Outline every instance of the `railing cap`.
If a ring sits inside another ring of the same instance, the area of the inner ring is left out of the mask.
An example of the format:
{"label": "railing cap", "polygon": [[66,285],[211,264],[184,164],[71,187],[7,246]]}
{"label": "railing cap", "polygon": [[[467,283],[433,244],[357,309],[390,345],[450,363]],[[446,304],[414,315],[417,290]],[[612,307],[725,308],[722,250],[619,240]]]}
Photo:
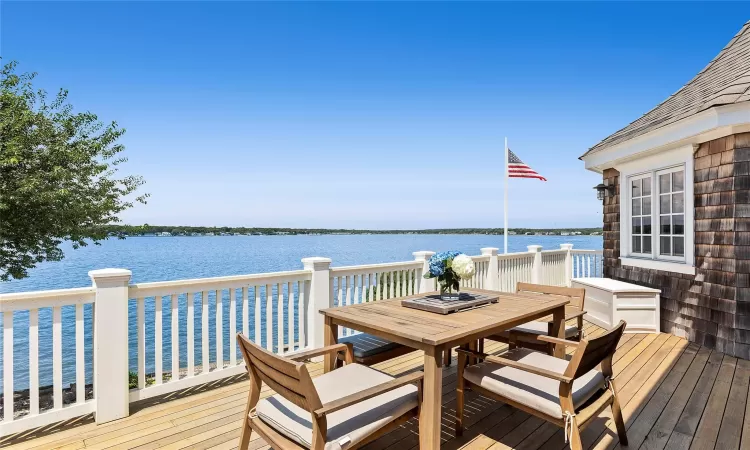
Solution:
{"label": "railing cap", "polygon": [[412,253],[416,260],[418,260],[422,261],[427,260],[435,254],[435,252],[433,251],[417,251]]}
{"label": "railing cap", "polygon": [[480,250],[482,255],[486,255],[493,256],[497,255],[499,251],[499,248],[491,247],[487,247],[485,248],[481,248]]}
{"label": "railing cap", "polygon": [[541,252],[542,250],[542,246],[540,245],[528,245],[527,248],[529,252]]}
{"label": "railing cap", "polygon": [[308,257],[302,259],[303,267],[307,270],[325,270],[329,269],[332,262],[331,258],[321,257]]}
{"label": "railing cap", "polygon": [[573,244],[569,243],[563,243],[565,244],[560,244],[560,248],[563,250],[572,250],[573,248]]}
{"label": "railing cap", "polygon": [[132,271],[125,269],[111,268],[92,270],[88,272],[88,274],[92,280],[95,286],[106,287],[102,285],[118,285],[122,284],[127,285],[132,277]]}

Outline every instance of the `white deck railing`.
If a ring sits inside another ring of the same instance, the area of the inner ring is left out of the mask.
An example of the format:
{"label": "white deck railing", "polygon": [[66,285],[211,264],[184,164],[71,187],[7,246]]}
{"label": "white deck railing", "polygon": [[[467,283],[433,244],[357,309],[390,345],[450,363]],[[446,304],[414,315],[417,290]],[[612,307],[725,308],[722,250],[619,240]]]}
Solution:
{"label": "white deck railing", "polygon": [[530,252],[520,252],[518,253],[511,253],[498,255],[498,273],[497,290],[505,292],[515,292],[517,282],[531,282],[534,269],[535,255]]}
{"label": "white deck railing", "polygon": [[[242,373],[245,367],[233,337],[240,331],[270,351],[283,354],[323,345],[322,308],[375,301],[435,290],[435,279],[423,279],[432,251],[415,252],[413,261],[331,268],[330,258],[305,258],[303,270],[199,279],[130,284],[130,271],[121,268],[90,271],[93,287],[0,295],[2,319],[2,395],[3,419],[0,423],[1,436],[95,412],[97,423],[128,416],[130,403]],[[477,269],[474,277],[461,283],[465,287],[514,292],[517,281],[567,286],[574,277],[601,275],[602,251],[575,250],[567,243],[558,250],[542,251],[540,246],[529,246],[529,252],[498,254],[497,248],[485,248],[473,258]],[[14,411],[13,394],[23,394],[28,386],[28,410]],[[28,333],[14,333],[14,328],[28,327]],[[128,371],[134,374],[133,387],[129,387]],[[47,392],[46,386],[51,384],[51,401]],[[342,334],[352,334],[352,330],[340,329]],[[74,336],[74,342],[68,342],[66,336]]]}
{"label": "white deck railing", "polygon": [[584,249],[580,250],[576,249],[571,251],[572,263],[571,273],[573,278],[580,278],[603,277],[603,250],[588,250]]}
{"label": "white deck railing", "polygon": [[[135,401],[241,373],[245,368],[234,336],[239,330],[272,352],[284,354],[305,348],[305,299],[309,294],[310,272],[300,271],[135,284],[130,286],[128,296],[136,302],[137,366],[137,387],[130,390],[129,399]],[[147,305],[149,315],[153,317],[154,331],[151,339],[147,339],[146,323]],[[165,380],[165,367],[169,367],[169,381]],[[154,355],[147,365],[146,354]]]}
{"label": "white deck railing", "polygon": [[[84,332],[84,307],[95,302],[95,289],[83,288],[32,292],[0,295],[0,310],[3,314],[3,421],[0,425],[0,436],[95,412],[95,399],[86,400],[86,367],[92,365],[91,358],[86,359]],[[19,350],[27,355],[29,403],[28,413],[16,420],[13,401],[6,401],[14,398],[14,353],[19,354]],[[66,345],[67,369],[73,369],[75,384],[75,402],[64,406],[63,397],[63,329],[74,336],[73,349]],[[43,381],[52,385],[52,407],[43,411],[40,406],[40,366],[44,374],[51,373],[51,378]],[[27,339],[14,339],[14,316],[18,317],[21,327],[27,326]],[[40,346],[40,333],[44,345]]]}
{"label": "white deck railing", "polygon": [[[405,262],[331,268],[329,278],[330,306],[341,306],[357,304],[410,295],[414,294],[419,292],[419,285],[422,274],[422,263],[418,261],[407,261]],[[339,335],[346,336],[353,334],[354,330],[339,326]]]}

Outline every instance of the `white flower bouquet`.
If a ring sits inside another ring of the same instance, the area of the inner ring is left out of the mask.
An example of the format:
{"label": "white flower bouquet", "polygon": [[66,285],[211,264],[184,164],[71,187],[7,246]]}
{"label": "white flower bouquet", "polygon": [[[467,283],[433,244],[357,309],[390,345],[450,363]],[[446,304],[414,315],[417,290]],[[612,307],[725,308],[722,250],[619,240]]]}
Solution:
{"label": "white flower bouquet", "polygon": [[423,277],[428,279],[436,277],[440,287],[440,291],[442,299],[458,299],[458,294],[460,287],[460,280],[468,279],[472,277],[476,272],[475,266],[473,260],[468,256],[455,251],[439,252],[432,256],[428,262],[429,266],[429,270]]}

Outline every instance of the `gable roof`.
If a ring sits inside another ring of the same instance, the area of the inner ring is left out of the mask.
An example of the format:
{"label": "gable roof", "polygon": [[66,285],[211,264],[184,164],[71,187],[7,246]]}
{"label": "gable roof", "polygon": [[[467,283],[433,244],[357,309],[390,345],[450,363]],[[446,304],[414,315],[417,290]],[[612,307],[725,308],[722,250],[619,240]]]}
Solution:
{"label": "gable roof", "polygon": [[583,157],[673,123],[713,107],[750,101],[750,21],[748,21],[734,37],[708,65],[684,86],[661,103],[638,119],[601,141],[586,152]]}

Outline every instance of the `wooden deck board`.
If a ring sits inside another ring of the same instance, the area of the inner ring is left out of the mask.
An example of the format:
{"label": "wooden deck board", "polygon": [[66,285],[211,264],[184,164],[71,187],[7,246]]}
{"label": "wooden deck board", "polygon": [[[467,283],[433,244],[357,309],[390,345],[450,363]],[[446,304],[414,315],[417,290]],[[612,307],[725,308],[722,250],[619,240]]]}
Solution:
{"label": "wooden deck board", "polygon": [[[750,385],[750,362],[733,358],[695,345],[671,335],[628,334],[623,337],[615,357],[614,366],[631,448],[644,450],[691,449],[733,450],[750,447],[750,405],[747,398]],[[131,417],[98,426],[88,417],[0,439],[0,447],[23,450],[38,449],[186,449],[237,449],[240,425],[249,385],[241,376],[232,380],[222,381],[133,405]],[[442,449],[495,450],[508,449],[531,450],[562,450],[567,448],[560,429],[509,406],[469,392],[466,397],[466,432],[460,439],[453,436],[455,406],[456,360],[443,371]],[[582,434],[585,449],[608,449],[619,448],[610,412],[606,409]],[[413,420],[366,446],[367,450],[394,450],[418,448],[418,423]],[[398,376],[422,368],[421,352],[414,352],[374,366],[381,370]],[[508,348],[503,344],[488,341],[485,349],[490,353],[499,353]],[[268,449],[265,443],[254,434],[249,447],[254,450]],[[604,330],[587,323],[586,336],[594,338]],[[316,363],[309,368],[314,377],[322,373],[322,364]],[[272,395],[271,391],[263,389],[262,396]]]}

